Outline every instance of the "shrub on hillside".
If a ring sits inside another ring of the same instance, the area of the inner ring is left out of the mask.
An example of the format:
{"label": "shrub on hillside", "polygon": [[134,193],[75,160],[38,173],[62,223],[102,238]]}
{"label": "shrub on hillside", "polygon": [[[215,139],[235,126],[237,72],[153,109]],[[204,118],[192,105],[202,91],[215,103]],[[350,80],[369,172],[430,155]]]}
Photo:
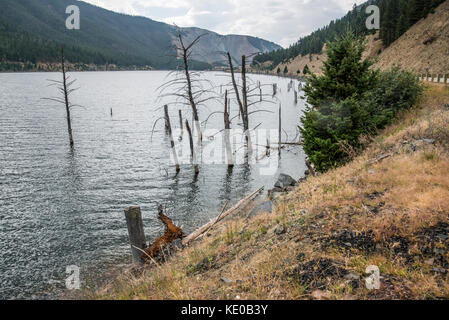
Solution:
{"label": "shrub on hillside", "polygon": [[422,91],[416,76],[411,73],[395,67],[389,71],[383,72],[370,70],[371,63],[367,60],[362,60],[362,55],[365,49],[364,42],[349,32],[342,37],[327,46],[328,59],[323,68],[323,76],[311,75],[307,80],[307,84],[305,88],[308,103],[310,103],[301,119],[302,125],[301,131],[304,142],[303,146],[306,153],[318,171],[324,171],[345,163],[351,158],[346,151],[349,147],[358,150],[363,147],[359,140],[361,135],[371,135],[391,122],[397,112],[411,107],[416,101]]}
{"label": "shrub on hillside", "polygon": [[380,72],[376,86],[369,90],[365,93],[361,102],[370,115],[370,121],[369,125],[374,129],[380,129],[391,123],[399,111],[409,109],[417,100],[422,93],[422,88],[416,75],[410,72],[401,69],[395,65],[391,70]]}

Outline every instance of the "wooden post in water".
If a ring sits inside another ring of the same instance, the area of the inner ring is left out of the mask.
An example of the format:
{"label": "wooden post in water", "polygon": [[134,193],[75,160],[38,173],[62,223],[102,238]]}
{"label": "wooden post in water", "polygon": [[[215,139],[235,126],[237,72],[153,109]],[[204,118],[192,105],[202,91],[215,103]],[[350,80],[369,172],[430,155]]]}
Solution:
{"label": "wooden post in water", "polygon": [[143,254],[141,250],[145,250],[146,246],[145,236],[141,211],[140,207],[136,206],[132,206],[124,210],[127,226],[131,248],[132,256],[132,260],[134,264],[143,264],[142,254]]}
{"label": "wooden post in water", "polygon": [[180,172],[180,168],[175,146],[172,132],[169,115],[168,112],[168,107],[166,104],[164,107],[166,125],[166,129],[167,129],[169,134],[171,147],[173,156],[173,159],[175,163],[176,168],[176,172],[179,173]]}

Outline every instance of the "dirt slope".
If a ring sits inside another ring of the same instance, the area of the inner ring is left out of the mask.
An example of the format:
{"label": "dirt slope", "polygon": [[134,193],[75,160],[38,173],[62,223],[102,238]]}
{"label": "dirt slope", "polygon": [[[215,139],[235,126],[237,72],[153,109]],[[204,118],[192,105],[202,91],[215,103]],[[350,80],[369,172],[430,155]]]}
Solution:
{"label": "dirt slope", "polygon": [[[396,64],[401,66],[406,69],[421,73],[425,73],[427,71],[432,74],[438,74],[449,73],[449,0],[442,4],[436,9],[435,13],[420,21],[411,28],[388,48],[384,49],[381,40],[378,39],[378,34],[368,36],[367,39],[365,57],[375,58],[378,61],[374,64],[374,68],[387,69]],[[302,75],[303,68],[307,64],[310,70],[315,73],[321,74],[321,67],[326,58],[326,54],[314,54],[310,59],[309,55],[303,56],[298,56],[287,63],[283,63],[278,66],[283,71],[286,65],[289,71],[289,75],[296,75],[299,69]],[[276,72],[277,66],[273,71]]]}
{"label": "dirt slope", "polygon": [[402,67],[422,73],[424,73],[428,70],[429,73],[449,73],[449,0],[442,4],[436,9],[435,13],[420,21],[411,28],[380,55],[378,63],[374,66],[383,69],[388,68],[394,64],[400,64]]}

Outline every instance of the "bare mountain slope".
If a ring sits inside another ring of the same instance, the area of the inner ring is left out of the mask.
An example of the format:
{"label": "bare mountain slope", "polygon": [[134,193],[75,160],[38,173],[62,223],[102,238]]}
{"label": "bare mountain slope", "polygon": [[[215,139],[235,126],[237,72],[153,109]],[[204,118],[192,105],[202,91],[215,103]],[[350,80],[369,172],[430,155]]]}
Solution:
{"label": "bare mountain slope", "polygon": [[[383,70],[388,69],[394,65],[399,65],[403,68],[420,73],[428,72],[434,74],[449,73],[449,0],[447,0],[436,9],[434,14],[429,14],[426,18],[421,20],[417,23],[386,49],[384,49],[381,40],[378,39],[378,34],[367,36],[367,42],[365,56],[377,60],[373,67],[382,69]],[[272,71],[276,72],[279,66],[281,73],[287,65],[289,75],[296,75],[299,69],[302,76],[304,67],[306,64],[312,72],[320,74],[322,65],[326,58],[326,54],[315,54],[311,56],[298,56],[287,63],[282,63]]]}
{"label": "bare mountain slope", "polygon": [[[248,55],[248,62],[251,63],[252,59],[251,55],[260,52],[264,53],[282,48],[274,43],[254,37],[242,35],[221,35],[214,32],[198,28],[184,28],[182,29],[186,43],[192,42],[197,36],[202,36],[201,40],[198,43],[193,50],[192,59],[209,63],[215,65],[227,65],[227,59],[224,54],[229,51],[236,64],[241,64],[241,59],[242,55]],[[172,38],[173,44],[177,43],[176,33]]]}
{"label": "bare mountain slope", "polygon": [[427,71],[430,73],[449,73],[449,0],[446,1],[437,8],[434,14],[430,14],[427,18],[423,19],[413,26],[379,56],[379,60],[374,66],[383,69],[388,68],[395,64],[399,64],[403,67],[417,72],[424,73]]}

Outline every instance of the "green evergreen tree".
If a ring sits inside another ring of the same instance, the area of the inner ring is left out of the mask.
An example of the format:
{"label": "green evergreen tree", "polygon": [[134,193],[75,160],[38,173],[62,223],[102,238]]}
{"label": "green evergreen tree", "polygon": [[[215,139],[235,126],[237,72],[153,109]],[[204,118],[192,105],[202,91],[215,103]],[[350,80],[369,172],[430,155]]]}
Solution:
{"label": "green evergreen tree", "polygon": [[305,75],[309,73],[310,73],[310,71],[308,65],[306,64],[303,69],[303,74]]}
{"label": "green evergreen tree", "polygon": [[366,91],[376,83],[377,73],[370,70],[371,62],[361,58],[365,48],[364,42],[356,37],[352,32],[348,32],[332,43],[328,43],[326,53],[328,58],[323,67],[323,76],[312,74],[308,79],[304,90],[307,95],[307,101],[310,105],[301,119],[302,125],[301,132],[304,140],[303,147],[306,153],[319,171],[323,171],[345,162],[346,156],[342,148],[342,143],[356,146],[359,135],[363,132],[365,120],[368,116],[357,102]]}

